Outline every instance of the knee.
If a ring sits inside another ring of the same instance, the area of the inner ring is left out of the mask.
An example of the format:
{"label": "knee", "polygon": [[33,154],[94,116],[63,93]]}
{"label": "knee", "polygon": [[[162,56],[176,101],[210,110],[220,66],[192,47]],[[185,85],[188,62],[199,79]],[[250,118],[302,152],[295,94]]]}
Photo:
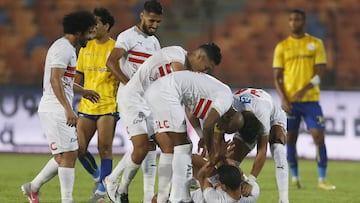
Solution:
{"label": "knee", "polygon": [[85,156],[86,152],[87,152],[87,148],[80,146],[79,146],[78,150],[77,154],[78,152],[78,157],[82,157]]}
{"label": "knee", "polygon": [[98,148],[99,154],[101,158],[110,158],[112,155],[112,145],[99,145]]}
{"label": "knee", "polygon": [[137,147],[139,148],[134,147],[133,151],[131,156],[133,161],[137,164],[141,164],[147,154],[148,150],[148,148],[146,147]]}

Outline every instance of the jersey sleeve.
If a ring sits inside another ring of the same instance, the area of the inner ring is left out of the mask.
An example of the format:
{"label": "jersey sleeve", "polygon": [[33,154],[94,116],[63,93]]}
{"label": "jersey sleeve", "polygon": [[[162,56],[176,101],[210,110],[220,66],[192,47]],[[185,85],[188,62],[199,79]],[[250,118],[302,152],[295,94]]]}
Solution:
{"label": "jersey sleeve", "polygon": [[124,51],[129,51],[134,45],[132,44],[137,42],[136,41],[131,39],[134,37],[129,35],[130,32],[125,31],[119,34],[115,43],[115,48],[120,48],[126,50]]}
{"label": "jersey sleeve", "polygon": [[74,57],[72,51],[65,51],[63,50],[68,48],[64,46],[59,46],[53,49],[52,48],[51,58],[51,62],[49,65],[50,68],[62,68],[66,69],[69,64],[71,60],[71,57]]}
{"label": "jersey sleeve", "polygon": [[279,43],[275,48],[274,52],[273,61],[273,68],[284,68],[283,49],[282,51],[282,48],[281,43]]}
{"label": "jersey sleeve", "polygon": [[318,40],[317,42],[317,46],[315,60],[315,64],[326,64],[327,60],[326,62],[326,54],[324,46],[322,40]]}
{"label": "jersey sleeve", "polygon": [[203,191],[203,196],[205,200],[206,203],[216,203],[225,202],[223,197],[220,195],[218,191],[215,191],[217,190],[211,187],[209,187],[207,188]]}

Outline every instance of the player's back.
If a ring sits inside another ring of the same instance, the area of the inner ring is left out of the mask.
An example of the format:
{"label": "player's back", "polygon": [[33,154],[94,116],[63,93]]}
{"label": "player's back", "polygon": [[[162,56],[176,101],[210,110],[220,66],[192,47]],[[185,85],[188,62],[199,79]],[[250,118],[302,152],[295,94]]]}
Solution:
{"label": "player's back", "polygon": [[187,52],[182,48],[178,46],[171,46],[169,47],[165,47],[155,53],[144,62],[130,80],[125,87],[127,94],[138,94],[143,95],[147,88],[155,81],[159,78],[169,74],[173,72],[171,65],[172,62],[178,62],[184,65]]}

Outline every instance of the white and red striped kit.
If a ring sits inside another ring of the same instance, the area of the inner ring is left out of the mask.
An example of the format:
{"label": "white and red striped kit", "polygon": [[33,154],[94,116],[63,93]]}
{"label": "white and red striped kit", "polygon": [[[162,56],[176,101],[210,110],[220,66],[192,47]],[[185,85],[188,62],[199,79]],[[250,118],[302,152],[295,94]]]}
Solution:
{"label": "white and red striped kit", "polygon": [[198,118],[202,119],[206,119],[211,109],[215,109],[221,117],[230,108],[233,100],[231,89],[225,84],[213,77],[207,74],[188,71],[178,71],[159,79],[150,86],[145,93],[145,98],[149,105],[156,124],[155,128],[155,132],[166,132],[170,131],[179,133],[186,132],[186,128],[184,106],[189,109],[192,114]]}
{"label": "white and red striped kit", "polygon": [[172,62],[178,62],[184,64],[187,52],[182,48],[178,46],[169,46],[171,47],[166,47],[155,53],[144,62],[126,85],[118,93],[120,109],[122,114],[122,118],[129,134],[131,136],[148,133],[151,136],[153,133],[151,114],[150,110],[144,98],[144,93],[151,84],[159,78],[164,76],[173,72],[171,65]]}

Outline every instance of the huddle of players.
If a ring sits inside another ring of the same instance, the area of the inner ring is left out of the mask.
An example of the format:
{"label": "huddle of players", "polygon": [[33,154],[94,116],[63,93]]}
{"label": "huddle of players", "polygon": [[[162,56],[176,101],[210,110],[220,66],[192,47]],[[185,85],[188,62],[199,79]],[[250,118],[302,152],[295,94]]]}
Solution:
{"label": "huddle of players", "polygon": [[[264,90],[251,88],[240,89],[233,94],[227,85],[206,73],[215,68],[221,61],[221,50],[215,43],[204,44],[189,52],[178,46],[172,46],[161,48],[158,40],[154,35],[162,21],[162,6],[158,1],[150,0],[145,3],[138,24],[120,33],[115,41],[109,37],[109,32],[114,23],[113,17],[106,9],[98,8],[94,10],[96,21],[96,37],[80,50],[76,68],[77,73],[76,82],[84,80],[84,88],[74,84],[83,97],[79,106],[78,117],[67,115],[67,125],[77,129],[79,146],[78,157],[85,169],[95,178],[95,191],[88,202],[104,202],[106,192],[111,202],[128,202],[128,189],[140,166],[144,174],[144,195],[143,202],[255,202],[259,194],[259,188],[255,181],[265,162],[268,141],[275,163],[275,172],[279,194],[279,202],[288,202],[288,172],[285,149],[286,125],[286,114]],[[116,124],[119,117],[117,106],[120,108],[121,116],[134,149],[126,153],[112,171],[112,141]],[[31,182],[23,185],[22,189],[31,202],[38,202],[38,192],[41,186],[56,174],[42,172]],[[238,167],[244,157],[257,145],[257,153],[249,177],[244,176]],[[204,158],[192,154],[192,144],[187,135],[187,127],[190,123],[200,137],[199,147],[203,149]],[[88,145],[96,130],[98,131],[98,147],[101,160],[100,170],[93,156],[87,149]],[[154,197],[154,188],[156,173],[156,143],[161,149],[158,167],[159,181],[158,194]],[[62,202],[72,202],[72,192],[61,186]],[[194,175],[200,183],[200,189],[190,194],[189,183]],[[66,71],[57,74],[74,80],[74,67],[69,63]],[[235,133],[230,147],[224,140],[224,133]],[[57,164],[57,155],[62,155],[64,151],[58,151],[54,141],[51,146]],[[46,165],[54,172],[58,167],[53,159]],[[40,117],[43,123],[51,125],[45,115]],[[78,41],[84,46],[86,39]],[[49,65],[58,66],[56,61]],[[66,149],[75,152],[76,148]],[[71,37],[64,37],[71,42]],[[121,176],[120,185],[117,179]],[[89,35],[95,31],[89,30]],[[70,167],[65,164],[64,168]]]}

